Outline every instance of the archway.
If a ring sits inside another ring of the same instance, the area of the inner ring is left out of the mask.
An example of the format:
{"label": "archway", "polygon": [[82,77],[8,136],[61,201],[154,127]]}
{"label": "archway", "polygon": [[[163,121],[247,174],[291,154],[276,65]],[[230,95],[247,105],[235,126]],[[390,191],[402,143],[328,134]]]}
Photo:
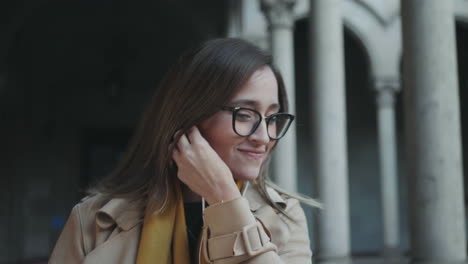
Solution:
{"label": "archway", "polygon": [[[370,82],[370,64],[367,52],[357,36],[345,26],[344,37],[346,84],[346,102],[349,172],[350,194],[351,237],[352,251],[354,255],[365,254],[380,252],[382,248],[381,219],[380,190],[380,182],[378,166],[378,159],[376,117],[375,95]],[[295,36],[296,92],[298,151],[298,157],[299,191],[308,194],[312,193],[315,176],[310,174],[312,170],[313,152],[311,151],[314,147],[311,138],[312,128],[310,110],[309,59],[309,35],[307,18],[296,21],[295,30]],[[311,240],[314,246],[314,240],[312,235]]]}

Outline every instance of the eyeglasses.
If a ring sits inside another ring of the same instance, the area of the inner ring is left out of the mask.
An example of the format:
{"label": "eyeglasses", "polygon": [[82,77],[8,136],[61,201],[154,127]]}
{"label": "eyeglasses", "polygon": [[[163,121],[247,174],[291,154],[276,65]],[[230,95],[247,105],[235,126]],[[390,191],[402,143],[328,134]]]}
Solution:
{"label": "eyeglasses", "polygon": [[259,126],[263,119],[265,119],[267,126],[267,133],[270,139],[274,140],[278,140],[284,136],[295,117],[294,115],[286,113],[276,113],[266,117],[263,117],[259,112],[255,110],[250,108],[240,107],[233,107],[225,106],[221,109],[233,112],[232,119],[232,123],[233,129],[237,135],[244,137],[252,135],[256,130]]}

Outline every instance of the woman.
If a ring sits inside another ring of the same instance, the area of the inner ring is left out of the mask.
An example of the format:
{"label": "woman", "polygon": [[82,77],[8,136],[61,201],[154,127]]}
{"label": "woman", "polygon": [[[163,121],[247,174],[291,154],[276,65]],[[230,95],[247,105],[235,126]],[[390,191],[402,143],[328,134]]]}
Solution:
{"label": "woman", "polygon": [[281,75],[275,70],[269,57],[256,47],[240,39],[219,39],[209,41],[183,55],[168,72],[154,96],[139,129],[132,142],[127,155],[113,173],[91,190],[90,195],[74,207],[51,256],[50,263],[248,263],[312,263],[306,221],[303,211],[296,199],[283,197],[266,185],[266,173],[271,153],[276,143],[286,132],[294,117],[287,113],[287,99]]}

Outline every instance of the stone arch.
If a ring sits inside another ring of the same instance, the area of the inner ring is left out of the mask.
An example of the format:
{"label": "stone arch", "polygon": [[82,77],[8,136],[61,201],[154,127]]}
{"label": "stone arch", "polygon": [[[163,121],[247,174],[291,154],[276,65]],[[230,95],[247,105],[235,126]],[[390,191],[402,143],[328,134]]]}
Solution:
{"label": "stone arch", "polygon": [[[360,41],[369,55],[371,74],[372,78],[399,78],[399,63],[401,55],[401,22],[399,6],[395,1],[385,5],[381,8],[377,8],[380,4],[374,4],[370,1],[365,1],[341,1],[341,10],[344,24]],[[298,1],[298,5],[295,11],[296,22],[308,17],[309,11],[309,4],[305,1]]]}
{"label": "stone arch", "polygon": [[370,12],[371,7],[360,1],[343,1],[342,7],[344,24],[358,36],[368,52],[370,61],[371,73],[372,78],[376,79],[381,78],[399,78],[399,63],[402,46],[401,45],[401,18],[398,14],[399,10],[391,10],[387,11],[388,19],[378,16],[378,12]]}
{"label": "stone arch", "polygon": [[453,9],[454,11],[454,15],[457,22],[464,22],[462,23],[468,24],[468,1],[458,1],[454,0],[454,4]]}

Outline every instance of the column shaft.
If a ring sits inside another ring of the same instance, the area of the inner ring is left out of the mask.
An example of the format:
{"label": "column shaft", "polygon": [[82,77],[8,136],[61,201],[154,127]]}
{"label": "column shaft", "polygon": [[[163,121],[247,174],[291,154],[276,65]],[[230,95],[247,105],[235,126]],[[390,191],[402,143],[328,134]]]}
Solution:
{"label": "column shaft", "polygon": [[[294,63],[293,56],[293,36],[291,28],[281,28],[271,29],[272,47],[272,53],[275,63],[282,74],[288,95],[289,108],[289,112],[295,115]],[[297,178],[296,127],[294,123],[290,128],[287,134],[280,141],[277,146],[273,165],[277,183],[288,190],[292,191],[296,191],[297,187]]]}
{"label": "column shaft", "polygon": [[398,253],[399,243],[399,210],[397,166],[396,151],[397,153],[397,143],[395,133],[395,121],[394,98],[399,86],[396,84],[387,84],[384,82],[378,82],[377,86],[378,128],[379,153],[382,202],[383,241],[384,243],[384,254],[391,254]]}
{"label": "column shaft", "polygon": [[402,0],[404,63],[404,76],[407,154],[410,202],[412,254],[414,263],[460,263],[466,261],[465,209],[464,210],[461,147],[460,121],[454,19],[451,1],[429,0]]}
{"label": "column shaft", "polygon": [[[292,0],[268,0],[262,2],[262,8],[269,23],[269,27],[271,40],[271,51],[275,65],[282,74],[288,96],[289,106],[289,112],[295,115],[295,93],[294,70],[293,26],[294,24],[292,8],[296,1]],[[287,190],[292,191],[296,191],[297,187],[297,167],[296,126],[294,123],[289,129],[288,133],[280,140],[276,148],[273,160],[273,170],[276,183]]]}
{"label": "column shaft", "polygon": [[323,202],[324,206],[318,217],[318,250],[319,258],[336,263],[337,259],[348,259],[350,252],[349,210],[346,126],[345,100],[343,40],[343,26],[340,11],[340,0],[310,0],[310,26],[310,61],[311,69],[310,74],[312,90],[311,97],[311,108],[313,128],[314,152],[314,171],[318,181],[317,185],[319,197]]}
{"label": "column shaft", "polygon": [[227,28],[226,33],[227,31],[227,37],[237,37],[237,38],[242,36],[242,5],[243,1],[241,0],[229,0],[228,3],[229,8],[228,9],[228,17]]}

